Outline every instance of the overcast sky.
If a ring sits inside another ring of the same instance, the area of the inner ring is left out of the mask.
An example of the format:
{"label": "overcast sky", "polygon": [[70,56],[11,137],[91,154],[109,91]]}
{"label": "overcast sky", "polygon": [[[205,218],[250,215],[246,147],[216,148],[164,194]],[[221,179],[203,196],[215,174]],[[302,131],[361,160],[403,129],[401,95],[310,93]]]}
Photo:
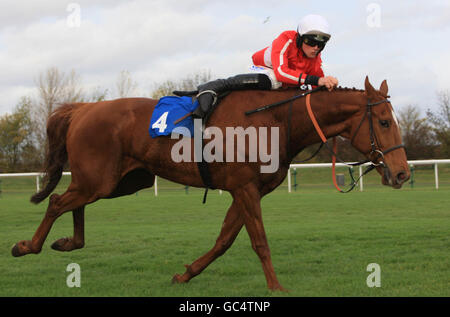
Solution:
{"label": "overcast sky", "polygon": [[305,15],[311,13],[325,15],[331,26],[332,38],[322,54],[326,74],[338,77],[341,86],[363,88],[366,74],[377,89],[383,79],[387,79],[394,108],[399,109],[409,104],[418,105],[424,113],[427,108],[437,108],[436,91],[450,89],[450,0],[408,1],[352,1],[246,0],[83,0],[75,1],[53,0],[0,0],[0,115],[11,112],[21,96],[36,95],[35,81],[39,73],[50,67],[56,67],[67,73],[73,69],[79,74],[85,89],[99,87],[110,91],[109,98],[115,98],[114,88],[119,72],[127,69],[138,84],[137,96],[149,96],[156,83],[166,80],[175,80],[206,70],[210,70],[214,78],[221,78],[247,72],[253,53],[267,46],[283,31],[296,29],[298,22]]}

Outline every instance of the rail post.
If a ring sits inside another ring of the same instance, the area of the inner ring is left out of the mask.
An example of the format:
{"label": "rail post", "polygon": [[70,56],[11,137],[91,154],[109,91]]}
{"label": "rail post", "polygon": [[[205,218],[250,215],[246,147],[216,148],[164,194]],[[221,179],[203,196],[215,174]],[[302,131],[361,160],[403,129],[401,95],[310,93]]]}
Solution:
{"label": "rail post", "polygon": [[39,192],[40,190],[40,175],[36,175],[36,192]]}
{"label": "rail post", "polygon": [[291,168],[290,166],[287,173],[288,181],[288,193],[291,193]]}
{"label": "rail post", "polygon": [[296,174],[297,176],[297,171],[295,167],[294,168],[292,174],[293,174],[294,180],[294,191],[296,191],[298,183],[297,185],[297,183]]}
{"label": "rail post", "polygon": [[411,188],[414,188],[415,176],[414,178],[415,174],[415,169],[414,165],[410,165],[411,176],[410,179],[410,184]]}
{"label": "rail post", "polygon": [[438,165],[436,162],[434,165],[435,177],[436,190],[437,189],[439,189],[439,185],[438,172]]}
{"label": "rail post", "polygon": [[360,190],[362,193],[363,189],[363,170],[361,165],[359,165],[359,177],[360,175],[359,184]]}

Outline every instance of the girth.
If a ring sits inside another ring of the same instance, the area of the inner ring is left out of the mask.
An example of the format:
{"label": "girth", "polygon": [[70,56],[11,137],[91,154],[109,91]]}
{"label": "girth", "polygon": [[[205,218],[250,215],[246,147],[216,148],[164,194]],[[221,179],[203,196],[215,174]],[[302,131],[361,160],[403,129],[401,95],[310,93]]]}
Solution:
{"label": "girth", "polygon": [[204,126],[202,126],[201,137],[201,161],[197,162],[198,169],[204,185],[205,189],[205,191],[203,199],[203,204],[206,203],[206,200],[208,189],[216,189],[213,184],[210,173],[208,164],[204,159],[203,155],[204,143],[203,138],[204,130]]}

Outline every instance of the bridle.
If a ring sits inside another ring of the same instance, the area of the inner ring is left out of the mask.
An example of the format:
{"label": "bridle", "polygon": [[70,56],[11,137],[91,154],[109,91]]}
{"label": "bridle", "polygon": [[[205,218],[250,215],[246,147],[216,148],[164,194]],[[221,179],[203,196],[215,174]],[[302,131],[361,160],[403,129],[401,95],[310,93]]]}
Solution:
{"label": "bridle", "polygon": [[[337,154],[337,148],[336,137],[333,138],[333,149],[330,149],[325,136],[320,128],[312,110],[310,101],[310,97],[309,93],[306,97],[306,105],[308,113],[313,124],[322,141],[322,144],[325,144],[332,155],[333,182],[337,190],[343,193],[347,193],[354,189],[362,177],[376,167],[381,167],[385,170],[385,174],[390,174],[389,168],[384,161],[384,155],[398,149],[405,148],[404,144],[400,144],[383,151],[380,146],[373,127],[372,108],[374,106],[389,102],[388,98],[383,100],[371,103],[369,98],[366,107],[366,111],[351,139],[351,143],[352,145],[354,140],[367,116],[369,123],[369,134],[371,147],[371,151],[367,157],[371,157],[374,153],[377,157],[373,159],[369,158],[355,163],[347,163],[340,159]],[[335,166],[336,158],[342,163],[348,166],[352,182],[349,189],[344,191],[345,190],[340,189],[336,181]],[[361,175],[355,181],[352,168],[358,166],[368,163],[368,162],[372,162]]]}
{"label": "bridle", "polygon": [[[384,160],[384,155],[393,151],[401,148],[405,148],[404,144],[400,144],[392,147],[386,150],[382,151],[375,133],[373,125],[372,112],[372,107],[378,105],[385,103],[391,103],[387,98],[385,99],[371,103],[369,98],[366,108],[366,111],[351,139],[351,143],[352,145],[354,140],[367,116],[369,123],[369,133],[370,139],[371,151],[368,156],[369,158],[374,154],[378,156],[372,160],[368,159],[362,162],[362,164],[366,163],[371,161],[373,165],[385,167]],[[374,161],[380,158],[382,159],[377,163]]]}
{"label": "bridle", "polygon": [[[336,137],[333,138],[333,146],[332,150],[328,144],[327,139],[323,133],[316,119],[311,107],[310,99],[312,93],[324,89],[324,85],[311,90],[284,100],[249,111],[245,112],[246,115],[250,115],[254,113],[272,108],[290,102],[288,117],[287,150],[288,157],[290,157],[290,150],[289,146],[290,142],[291,126],[291,121],[293,101],[299,98],[306,96],[306,105],[309,116],[322,142],[317,151],[310,157],[302,162],[305,162],[313,158],[320,150],[325,143],[327,149],[331,152],[333,169],[333,182],[337,190],[343,193],[349,192],[355,188],[361,178],[376,167],[382,167],[385,171],[385,173],[390,173],[389,168],[384,161],[384,155],[398,149],[405,148],[404,144],[400,144],[382,151],[374,130],[372,112],[372,107],[381,104],[390,102],[387,98],[376,102],[370,102],[370,98],[368,101],[366,107],[366,111],[351,139],[351,144],[358,133],[367,116],[369,123],[369,131],[371,150],[368,156],[377,155],[373,160],[369,158],[355,163],[347,163],[337,156],[337,146]],[[345,190],[340,189],[336,180],[335,167],[336,159],[349,167],[349,171],[352,181],[349,189]],[[371,163],[356,181],[353,174],[353,167],[362,165],[371,162]]]}

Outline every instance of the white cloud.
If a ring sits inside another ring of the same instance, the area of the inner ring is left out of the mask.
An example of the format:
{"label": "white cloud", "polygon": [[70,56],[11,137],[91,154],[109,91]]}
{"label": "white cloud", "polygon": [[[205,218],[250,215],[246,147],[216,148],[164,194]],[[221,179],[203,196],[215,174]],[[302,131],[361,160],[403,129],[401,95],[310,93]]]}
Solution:
{"label": "white cloud", "polygon": [[366,3],[354,2],[344,6],[336,2],[319,2],[260,0],[243,1],[195,0],[141,0],[127,1],[115,0],[75,0],[81,7],[81,24],[79,28],[70,28],[67,24],[67,5],[72,1],[55,1],[51,0],[31,1],[15,0],[0,2],[0,68],[2,72],[0,79],[0,114],[11,110],[21,96],[29,94],[35,86],[34,80],[40,72],[54,65],[66,73],[75,68],[87,87],[99,87],[112,89],[120,70],[128,70],[139,84],[141,94],[147,94],[155,82],[183,77],[201,70],[210,70],[215,77],[225,77],[246,71],[253,53],[265,47],[285,29],[294,29],[302,15],[309,13],[321,13],[328,17],[332,26],[333,38],[322,55],[329,74],[338,76],[343,86],[362,88],[367,73],[375,87],[387,78],[393,96],[400,104],[415,99],[417,104],[424,104],[437,90],[450,87],[448,54],[450,45],[444,40],[449,37],[449,5],[436,1],[411,5],[407,1],[397,2],[380,1],[382,26],[379,30],[366,26]]}

